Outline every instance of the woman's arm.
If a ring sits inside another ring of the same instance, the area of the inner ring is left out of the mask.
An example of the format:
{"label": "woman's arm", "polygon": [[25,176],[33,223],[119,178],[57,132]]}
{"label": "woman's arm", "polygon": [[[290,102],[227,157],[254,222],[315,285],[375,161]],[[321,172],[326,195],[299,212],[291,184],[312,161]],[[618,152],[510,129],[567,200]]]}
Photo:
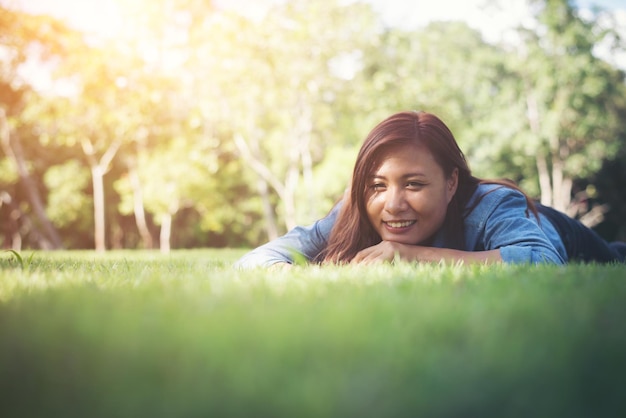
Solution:
{"label": "woman's arm", "polygon": [[445,261],[447,262],[480,263],[491,264],[503,261],[499,250],[473,251],[466,251],[444,248],[440,248],[403,244],[390,241],[382,241],[381,243],[365,249],[359,252],[352,261],[353,264],[366,264],[383,261],[403,260],[404,261],[437,262]]}
{"label": "woman's arm", "polygon": [[303,257],[309,261],[315,258],[320,252],[326,248],[327,243],[330,232],[334,224],[342,203],[338,203],[325,218],[319,220],[308,226],[299,226],[291,230],[286,234],[259,247],[246,254],[237,261],[234,266],[237,268],[267,267],[281,263],[293,264],[296,257]]}
{"label": "woman's arm", "polygon": [[476,208],[482,215],[477,217],[470,214],[466,220],[466,235],[475,234],[474,249],[481,250],[491,250],[498,249],[503,261],[509,263],[526,263],[537,264],[541,263],[560,264],[565,264],[564,256],[556,249],[560,243],[560,237],[549,237],[543,229],[541,223],[528,208],[526,198],[521,192],[506,187],[502,187],[485,196],[483,200]]}

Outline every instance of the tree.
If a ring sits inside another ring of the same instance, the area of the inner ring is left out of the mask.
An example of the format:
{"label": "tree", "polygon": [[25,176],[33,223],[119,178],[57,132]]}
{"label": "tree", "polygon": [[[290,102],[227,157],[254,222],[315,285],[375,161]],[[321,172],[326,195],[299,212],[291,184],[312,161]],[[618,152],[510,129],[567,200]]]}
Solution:
{"label": "tree", "polygon": [[601,27],[597,13],[588,19],[582,18],[570,1],[564,0],[533,2],[538,9],[538,27],[534,30],[521,30],[524,42],[519,53],[519,59],[514,65],[519,75],[521,97],[532,138],[527,136],[524,141],[531,145],[532,153],[539,179],[542,203],[552,206],[562,211],[567,211],[571,199],[573,180],[577,177],[586,177],[599,169],[602,160],[615,154],[621,145],[615,139],[621,127],[619,108],[625,93],[624,74],[603,61],[594,54],[595,48],[611,32]]}
{"label": "tree", "polygon": [[441,117],[448,125],[472,163],[472,168],[482,177],[492,177],[497,173],[493,169],[494,161],[501,156],[493,151],[505,146],[508,133],[514,126],[508,118],[495,119],[490,115],[497,113],[501,116],[511,108],[510,102],[516,100],[512,89],[502,84],[508,75],[504,65],[503,52],[497,47],[486,43],[478,32],[462,22],[434,22],[425,27],[412,30],[387,28],[381,35],[378,41],[365,50],[363,71],[358,74],[359,81],[355,85],[365,90],[353,92],[346,107],[357,110],[358,116],[352,116],[362,129],[356,137],[361,140],[374,125],[394,111],[411,110],[422,110],[434,113]]}
{"label": "tree", "polygon": [[[195,53],[207,63],[202,67],[209,69],[205,77],[213,83],[204,83],[202,113],[207,123],[215,126],[220,137],[231,138],[239,154],[256,176],[257,193],[262,197],[268,235],[274,238],[280,229],[275,222],[272,193],[278,196],[286,229],[298,224],[295,193],[302,181],[307,190],[312,190],[314,166],[322,158],[324,145],[339,134],[333,132],[333,105],[342,81],[330,69],[331,61],[359,47],[355,32],[367,29],[362,24],[367,17],[368,8],[338,6],[335,1],[315,2],[297,1],[278,6],[261,22],[255,22],[236,15],[222,14],[214,18],[202,47]],[[304,206],[312,209],[316,206],[309,196]],[[330,21],[333,25],[334,31],[325,30]]]}
{"label": "tree", "polygon": [[106,43],[101,46],[91,46],[80,40],[71,45],[74,54],[59,63],[57,78],[64,79],[71,88],[66,97],[60,96],[49,97],[39,106],[33,106],[29,113],[29,117],[44,126],[45,134],[59,143],[69,146],[79,145],[85,161],[91,172],[93,196],[94,244],[96,251],[106,251],[105,176],[109,171],[115,158],[123,145],[140,140],[153,121],[146,119],[144,108],[149,105],[152,97],[150,90],[144,90],[142,63],[138,58],[121,52],[114,44]]}
{"label": "tree", "polygon": [[[0,52],[2,56],[0,63],[0,91],[2,95],[2,106],[0,106],[0,145],[6,157],[14,164],[22,186],[26,192],[28,200],[38,222],[30,224],[37,229],[37,224],[41,227],[42,233],[35,231],[41,247],[47,249],[58,249],[62,247],[61,239],[45,212],[45,203],[30,172],[28,165],[28,158],[25,154],[19,132],[23,125],[18,117],[31,100],[37,100],[37,94],[30,89],[21,75],[20,70],[26,64],[36,62],[43,65],[57,58],[63,49],[62,44],[53,40],[57,35],[66,33],[67,29],[56,20],[43,16],[32,16],[0,6]],[[20,206],[14,202],[15,196],[9,196],[4,199],[13,202],[16,208]]]}
{"label": "tree", "polygon": [[12,140],[7,120],[4,109],[0,107],[0,143],[6,155],[14,162],[21,181],[28,193],[29,199],[37,216],[40,221],[45,232],[45,234],[40,241],[43,249],[58,249],[62,247],[61,240],[56,231],[45,214],[45,208],[35,186],[33,185],[25,160],[20,143],[16,140]]}

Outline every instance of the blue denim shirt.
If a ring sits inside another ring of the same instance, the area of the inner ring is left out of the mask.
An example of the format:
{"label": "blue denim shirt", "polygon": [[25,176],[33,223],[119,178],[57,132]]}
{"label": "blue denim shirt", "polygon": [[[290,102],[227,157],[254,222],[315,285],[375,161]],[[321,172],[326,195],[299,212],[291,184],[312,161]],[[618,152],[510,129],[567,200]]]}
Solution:
{"label": "blue denim shirt", "polygon": [[[489,184],[481,184],[467,204],[470,208],[477,199],[483,196],[479,203],[465,218],[465,251],[475,251],[499,249],[503,262],[514,263],[547,263],[562,264],[567,261],[567,255],[562,240],[556,230],[546,217],[540,214],[539,222],[532,213],[527,216],[527,203],[524,195],[518,191],[504,186]],[[286,234],[251,251],[236,262],[235,267],[248,268],[260,266],[266,267],[279,262],[293,263],[295,254],[300,254],[309,260],[315,258],[325,247],[341,205],[341,203],[334,207],[328,215],[308,226],[300,226],[291,230]],[[444,248],[450,247],[440,230],[434,238],[433,247]]]}

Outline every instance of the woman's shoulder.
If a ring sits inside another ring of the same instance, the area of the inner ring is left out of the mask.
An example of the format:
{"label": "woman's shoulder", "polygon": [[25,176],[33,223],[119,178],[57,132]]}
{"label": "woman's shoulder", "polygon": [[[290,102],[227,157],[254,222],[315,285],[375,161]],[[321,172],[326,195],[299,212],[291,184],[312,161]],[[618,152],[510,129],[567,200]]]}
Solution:
{"label": "woman's shoulder", "polygon": [[483,224],[490,217],[496,213],[508,213],[512,215],[514,211],[524,215],[528,207],[525,195],[518,190],[504,185],[492,183],[478,184],[478,186],[469,200],[465,208],[466,211],[465,218],[466,223]]}
{"label": "woman's shoulder", "polygon": [[490,205],[497,204],[501,201],[512,199],[516,200],[521,198],[524,203],[526,200],[525,195],[518,190],[502,184],[492,183],[480,183],[477,187],[468,203],[467,208],[485,204]]}

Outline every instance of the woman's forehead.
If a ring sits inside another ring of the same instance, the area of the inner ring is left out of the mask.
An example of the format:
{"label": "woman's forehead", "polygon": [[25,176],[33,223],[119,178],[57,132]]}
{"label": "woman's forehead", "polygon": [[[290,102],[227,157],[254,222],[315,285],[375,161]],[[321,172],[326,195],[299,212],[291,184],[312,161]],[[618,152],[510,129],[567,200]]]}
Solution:
{"label": "woman's forehead", "polygon": [[388,144],[380,149],[376,158],[376,162],[375,166],[379,166],[386,160],[394,158],[414,158],[434,160],[433,155],[427,146],[421,143],[411,142],[399,142],[401,143]]}
{"label": "woman's forehead", "polygon": [[442,168],[428,148],[424,145],[413,143],[405,143],[403,144],[393,144],[380,150],[372,162],[368,171],[370,176],[375,176],[380,170],[392,168],[398,165],[408,166],[416,169],[421,167],[422,171],[429,171],[433,170],[437,171]]}

